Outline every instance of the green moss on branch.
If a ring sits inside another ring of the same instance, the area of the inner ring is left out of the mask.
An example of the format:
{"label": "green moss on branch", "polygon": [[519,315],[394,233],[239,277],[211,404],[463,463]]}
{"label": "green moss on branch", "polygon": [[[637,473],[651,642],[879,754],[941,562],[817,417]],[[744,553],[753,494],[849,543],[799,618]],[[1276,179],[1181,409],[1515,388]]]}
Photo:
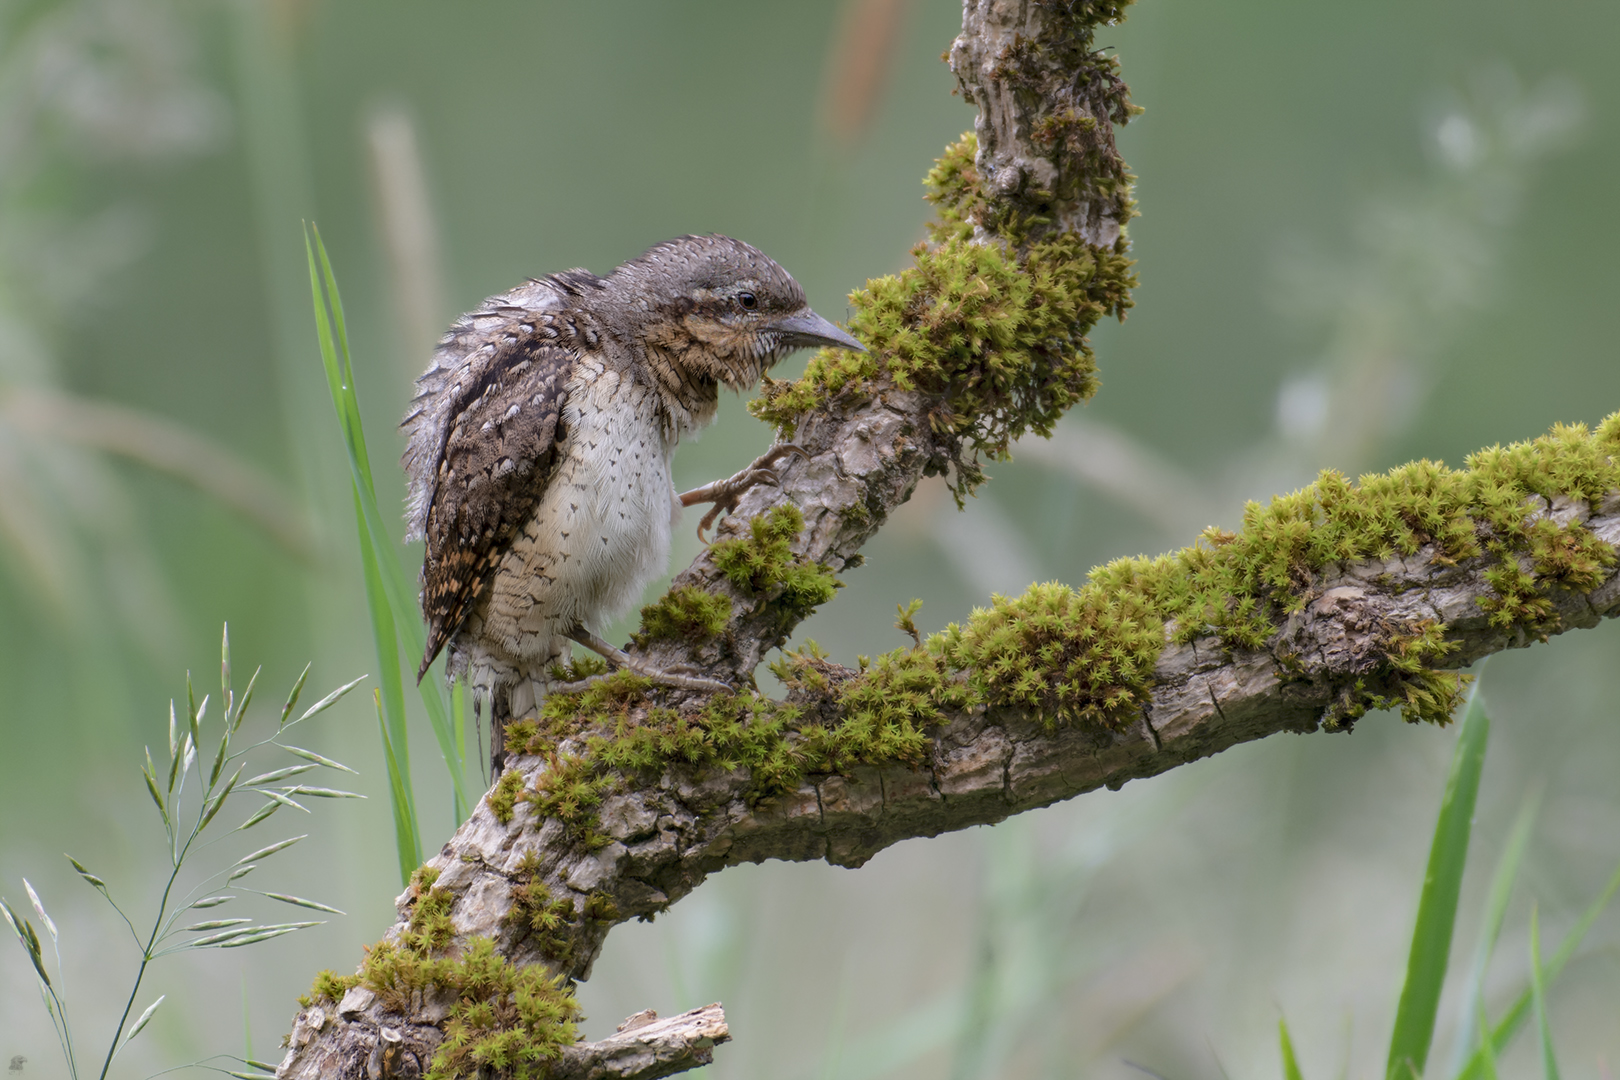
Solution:
{"label": "green moss on branch", "polygon": [[695,769],[750,770],[759,797],[790,789],[805,773],[801,756],[785,737],[799,710],[758,697],[720,696],[693,714],[643,706],[640,696],[644,683],[627,693],[602,694],[595,686],[579,694],[554,695],[546,701],[538,720],[523,720],[507,727],[509,753],[548,756],[550,764],[521,796],[533,806],[538,820],[555,819],[564,825],[572,841],[590,849],[609,841],[598,829],[598,807],[609,794],[628,788],[628,780],[651,780],[671,765]]}
{"label": "green moss on branch", "polygon": [[745,593],[771,597],[795,623],[818,607],[831,599],[840,584],[829,567],[807,561],[793,553],[789,544],[803,531],[803,514],[793,505],[780,505],[750,520],[748,533],[744,536],[715,542],[711,548],[713,562],[732,584]]}
{"label": "green moss on branch", "polygon": [[[1615,567],[1615,551],[1579,522],[1547,518],[1543,499],[1566,497],[1593,504],[1620,486],[1619,413],[1595,431],[1566,425],[1533,442],[1480,451],[1459,471],[1425,460],[1353,482],[1331,471],[1303,490],[1248,507],[1238,533],[1208,530],[1197,544],[1166,556],[1119,559],[1095,570],[1083,587],[1037,584],[1017,598],[1000,598],[921,644],[878,657],[857,673],[830,663],[813,642],[772,667],[791,691],[788,702],[724,695],[692,714],[646,707],[642,683],[619,675],[580,694],[549,698],[540,719],[508,728],[516,752],[551,756],[551,764],[525,795],[541,818],[558,817],[582,843],[600,843],[595,810],[607,795],[653,779],[668,767],[752,771],[747,789],[755,799],[790,789],[812,774],[842,772],[859,765],[926,764],[932,729],[954,713],[974,707],[1027,709],[1053,728],[1074,723],[1117,733],[1135,723],[1152,692],[1154,669],[1167,642],[1213,637],[1226,649],[1262,649],[1288,614],[1300,610],[1336,564],[1429,553],[1437,565],[1484,557],[1491,594],[1480,601],[1493,626],[1542,636],[1556,629],[1546,588],[1592,589]],[[1462,695],[1462,678],[1438,667],[1453,648],[1443,623],[1424,621],[1387,630],[1373,644],[1376,660],[1323,714],[1329,726],[1351,722],[1371,708],[1398,708],[1408,720],[1445,723]],[[742,543],[772,543],[772,527],[790,535],[785,518]],[[737,556],[738,578],[757,562]]]}
{"label": "green moss on branch", "polygon": [[522,788],[522,778],[512,770],[503,774],[488,796],[488,804],[491,811],[499,822],[504,825],[509,823],[514,813],[517,798]]}
{"label": "green moss on branch", "polygon": [[434,886],[438,873],[426,866],[413,875],[411,913],[407,929],[393,942],[384,941],[370,947],[358,974],[340,977],[327,970],[318,975],[309,995],[299,999],[307,1007],[321,1000],[335,1005],[349,989],[359,985],[377,994],[388,1010],[405,1013],[427,991],[453,996],[454,1002],[444,1026],[444,1036],[425,1074],[425,1080],[464,1080],[493,1074],[523,1080],[539,1080],[564,1049],[578,1041],[577,1022],[582,1015],[567,980],[539,965],[517,966],[498,953],[490,937],[475,937],[455,943],[449,913],[454,895]]}
{"label": "green moss on branch", "polygon": [[658,602],[641,608],[641,629],[631,636],[634,643],[643,648],[654,641],[663,640],[705,641],[718,635],[725,629],[733,610],[729,597],[712,593],[695,586],[684,585],[675,587]]}
{"label": "green moss on branch", "polygon": [[[1547,586],[1585,591],[1597,586],[1616,563],[1615,551],[1576,520],[1561,524],[1544,515],[1540,499],[1571,498],[1591,505],[1620,486],[1620,413],[1592,433],[1582,425],[1559,426],[1541,439],[1473,454],[1462,471],[1424,460],[1354,482],[1331,470],[1299,492],[1248,505],[1240,532],[1207,531],[1200,543],[1166,557],[1120,559],[1096,570],[1080,591],[1052,585],[1034,586],[1022,598],[997,601],[945,632],[939,646],[951,669],[962,671],[987,704],[1027,707],[1057,719],[1070,715],[1115,730],[1130,722],[1151,691],[1151,674],[1166,639],[1185,642],[1213,634],[1228,649],[1261,649],[1285,616],[1302,608],[1311,595],[1310,586],[1334,564],[1414,555],[1429,544],[1439,565],[1487,555],[1494,561],[1483,574],[1493,593],[1479,602],[1494,627],[1544,636],[1556,628]],[[1386,681],[1399,688],[1389,693],[1367,688],[1364,701],[1346,704],[1340,715],[1353,719],[1368,707],[1398,707],[1408,719],[1445,722],[1459,697],[1460,681],[1431,667],[1446,651],[1443,625],[1427,624],[1384,642]]]}
{"label": "green moss on branch", "polygon": [[[1031,245],[1021,255],[973,240],[969,218],[983,218],[987,205],[972,167],[972,135],[946,152],[929,176],[931,196],[942,218],[931,243],[914,249],[915,265],[899,274],[876,279],[851,295],[851,332],[869,348],[865,354],[827,348],[813,357],[803,378],[793,383],[767,381],[750,410],[788,434],[807,413],[838,400],[870,396],[887,384],[936,399],[928,419],[956,465],[959,497],[982,481],[977,456],[1005,457],[1012,441],[1030,432],[1046,436],[1062,414],[1097,391],[1096,362],[1085,334],[1104,316],[1124,317],[1135,280],[1123,241],[1108,250],[1088,244],[1074,234],[1061,234]],[[1018,222],[1006,221],[1002,232],[1017,234]]]}
{"label": "green moss on branch", "polygon": [[566,970],[571,967],[580,939],[580,931],[586,922],[610,923],[618,919],[619,913],[610,896],[601,892],[592,892],[578,907],[570,897],[554,895],[541,877],[539,856],[533,851],[528,851],[516,867],[517,880],[509,890],[513,905],[505,917],[506,923],[518,928],[533,938],[541,955],[556,969]]}
{"label": "green moss on branch", "polygon": [[[620,671],[578,693],[551,695],[538,718],[507,726],[509,751],[550,759],[533,786],[517,794],[587,847],[602,843],[597,810],[606,796],[652,782],[672,767],[700,773],[749,770],[743,796],[754,801],[796,788],[806,777],[869,765],[927,765],[933,729],[954,714],[978,707],[1028,709],[1048,723],[1120,731],[1135,721],[1153,688],[1153,670],[1166,643],[1213,637],[1229,649],[1260,649],[1338,564],[1420,554],[1441,565],[1480,559],[1490,591],[1480,605],[1497,629],[1544,636],[1557,628],[1548,588],[1591,590],[1613,572],[1617,553],[1574,517],[1551,518],[1545,500],[1567,499],[1593,507],[1620,488],[1619,412],[1597,427],[1559,426],[1542,439],[1474,453],[1462,471],[1424,460],[1353,483],[1332,471],[1298,492],[1248,507],[1238,533],[1207,532],[1197,545],[1157,558],[1121,559],[1094,570],[1085,586],[1036,585],[1016,599],[1001,598],[917,646],[878,657],[857,673],[833,664],[812,644],[774,667],[791,691],[788,702],[725,694],[688,713],[647,706],[647,681]],[[493,1070],[531,1077],[573,1040],[577,1006],[564,984],[539,966],[519,969],[497,955],[488,939],[454,942],[449,912],[454,898],[427,867],[413,877],[411,918],[396,942],[374,946],[355,977],[322,972],[305,1001],[338,1000],[350,986],[366,986],[400,1009],[425,988],[453,992],[457,1002],[428,1076],[441,1080]],[[1454,648],[1445,624],[1427,619],[1383,631],[1371,668],[1344,684],[1322,718],[1330,726],[1347,723],[1373,708],[1398,708],[1408,720],[1446,723],[1461,697],[1462,678],[1439,667]],[[606,895],[592,894],[582,908],[547,891],[530,865],[514,886],[513,920],[537,935],[543,952],[566,964],[583,921],[621,918]]]}

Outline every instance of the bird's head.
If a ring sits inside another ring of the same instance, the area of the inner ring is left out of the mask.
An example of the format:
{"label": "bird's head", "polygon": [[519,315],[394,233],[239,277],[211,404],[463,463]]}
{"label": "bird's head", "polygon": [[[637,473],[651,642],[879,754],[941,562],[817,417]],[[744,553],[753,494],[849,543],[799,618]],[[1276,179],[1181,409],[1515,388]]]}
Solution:
{"label": "bird's head", "polygon": [[865,352],[864,347],[849,334],[811,310],[798,283],[779,264],[749,244],[721,235],[679,237],[658,245],[617,268],[605,284],[636,323],[630,330],[648,344],[663,350],[689,374],[739,390],[752,386],[768,368],[793,349],[826,345]]}

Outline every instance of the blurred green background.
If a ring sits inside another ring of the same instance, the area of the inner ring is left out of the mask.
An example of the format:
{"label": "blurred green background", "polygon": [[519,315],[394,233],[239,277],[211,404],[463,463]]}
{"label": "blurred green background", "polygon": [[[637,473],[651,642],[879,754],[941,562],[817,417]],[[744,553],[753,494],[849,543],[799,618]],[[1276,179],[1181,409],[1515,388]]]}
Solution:
{"label": "blurred green background", "polygon": [[[577,265],[601,272],[671,234],[722,231],[758,244],[798,276],[818,311],[838,319],[848,290],[904,265],[926,215],[918,182],[936,154],[973,121],[941,62],[961,15],[947,0],[848,0],[779,5],[628,0],[572,5],[520,0],[6,0],[0,7],[0,564],[0,890],[16,904],[28,875],[62,930],[68,996],[87,1047],[105,1038],[132,954],[110,915],[59,856],[69,849],[137,907],[152,900],[162,833],[136,773],[142,745],[158,745],[186,669],[213,685],[220,623],[229,621],[238,672],[262,662],[268,702],[312,659],[314,692],[374,670],[340,444],[315,349],[298,221],[319,221],[345,291],[357,376],[384,501],[399,505],[396,423],[434,335],[458,312],[528,276]],[[1612,201],[1620,176],[1620,8],[1611,3],[1432,0],[1425,4],[1144,1],[1105,35],[1146,113],[1120,135],[1143,209],[1130,231],[1142,282],[1130,320],[1096,332],[1105,389],[1049,442],[1022,446],[964,513],[927,485],[877,539],[842,594],[803,629],[844,662],[901,645],[893,605],[920,596],[928,631],[1040,578],[1080,582],[1091,566],[1119,555],[1166,550],[1331,466],[1354,474],[1423,456],[1458,464],[1470,450],[1620,409],[1620,220]],[[1348,736],[1278,737],[1184,769],[963,834],[899,845],[859,871],[776,863],[724,872],[656,922],[619,928],[582,993],[593,1038],[633,1011],[725,1002],[737,1041],[718,1052],[713,1077],[1075,1077],[1277,1075],[1275,1019],[1286,1013],[1308,1075],[1379,1076],[1431,827],[1454,735],[1375,714]],[[1554,940],[1620,861],[1620,635],[1608,626],[1495,660],[1486,689],[1495,723],[1455,956],[1470,948],[1489,866],[1527,792],[1543,792],[1543,812],[1489,988],[1496,1010],[1524,980],[1530,902]],[[172,997],[114,1072],[134,1076],[219,1051],[270,1056],[317,968],[350,969],[390,920],[398,881],[375,716],[357,693],[305,744],[355,765],[370,801],[320,809],[307,841],[259,884],[334,902],[350,914],[273,944],[164,961],[150,987]],[[1564,1074],[1607,1078],[1620,1068],[1620,913],[1609,914],[1551,997]],[[26,1056],[23,1075],[62,1075],[25,956],[0,947],[0,1057]],[[676,458],[681,486],[731,473],[770,439],[734,399],[709,435]],[[447,781],[424,724],[412,742],[427,849],[452,831]],[[1528,1038],[1503,1068],[1532,1068]],[[1450,1011],[1432,1061],[1447,1060]],[[676,566],[697,549],[683,528]]]}

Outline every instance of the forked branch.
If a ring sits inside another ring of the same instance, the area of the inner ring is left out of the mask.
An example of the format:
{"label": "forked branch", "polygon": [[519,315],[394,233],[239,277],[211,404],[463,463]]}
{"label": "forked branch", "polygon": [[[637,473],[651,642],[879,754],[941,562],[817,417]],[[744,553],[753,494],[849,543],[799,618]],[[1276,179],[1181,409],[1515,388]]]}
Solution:
{"label": "forked branch", "polygon": [[[527,1075],[651,1078],[700,1064],[727,1033],[719,1007],[576,1045],[568,980],[585,978],[614,924],[665,910],[718,869],[773,858],[858,865],[891,843],[980,824],[1173,767],[1274,732],[1350,726],[1367,708],[1398,707],[1411,719],[1444,721],[1460,692],[1455,670],[1488,653],[1595,623],[1620,609],[1615,549],[1620,540],[1620,414],[1594,432],[1565,428],[1533,443],[1481,452],[1460,472],[1423,462],[1354,484],[1329,473],[1310,489],[1249,510],[1245,527],[1156,560],[1124,560],[1099,570],[1083,589],[1042,585],[858,671],[801,653],[780,664],[789,699],[673,691],[623,674],[548,700],[539,718],[508,727],[508,772],[399,900],[399,918],[354,976],[324,976],[296,1022],[280,1076],[463,1076],[486,1064]],[[1104,0],[968,0],[950,59],[965,98],[980,107],[975,136],[948,150],[930,179],[940,221],[910,270],[857,293],[852,327],[871,354],[822,353],[797,384],[769,384],[755,408],[806,454],[783,465],[781,487],[751,487],[708,548],[645,615],[631,655],[740,685],[859,561],[859,549],[926,475],[946,473],[960,493],[982,481],[976,461],[1051,423],[1095,387],[1086,333],[1099,318],[1128,309],[1132,282],[1123,229],[1134,209],[1112,132],[1133,114],[1115,61],[1093,49],[1092,32],[1124,7]]]}

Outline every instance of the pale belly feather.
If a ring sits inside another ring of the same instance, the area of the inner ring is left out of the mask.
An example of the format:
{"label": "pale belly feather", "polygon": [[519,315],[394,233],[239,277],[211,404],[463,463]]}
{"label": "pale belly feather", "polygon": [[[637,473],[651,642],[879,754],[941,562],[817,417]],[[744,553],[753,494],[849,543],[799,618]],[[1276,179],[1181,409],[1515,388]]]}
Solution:
{"label": "pale belly feather", "polygon": [[671,480],[670,462],[673,446],[655,421],[653,392],[610,371],[577,374],[564,415],[568,433],[566,452],[536,510],[497,567],[486,599],[475,612],[469,670],[473,687],[486,693],[496,684],[531,684],[513,687],[512,716],[519,716],[543,694],[548,668],[568,652],[566,634],[579,626],[597,632],[636,603],[647,584],[667,568],[672,527],[681,510]]}

